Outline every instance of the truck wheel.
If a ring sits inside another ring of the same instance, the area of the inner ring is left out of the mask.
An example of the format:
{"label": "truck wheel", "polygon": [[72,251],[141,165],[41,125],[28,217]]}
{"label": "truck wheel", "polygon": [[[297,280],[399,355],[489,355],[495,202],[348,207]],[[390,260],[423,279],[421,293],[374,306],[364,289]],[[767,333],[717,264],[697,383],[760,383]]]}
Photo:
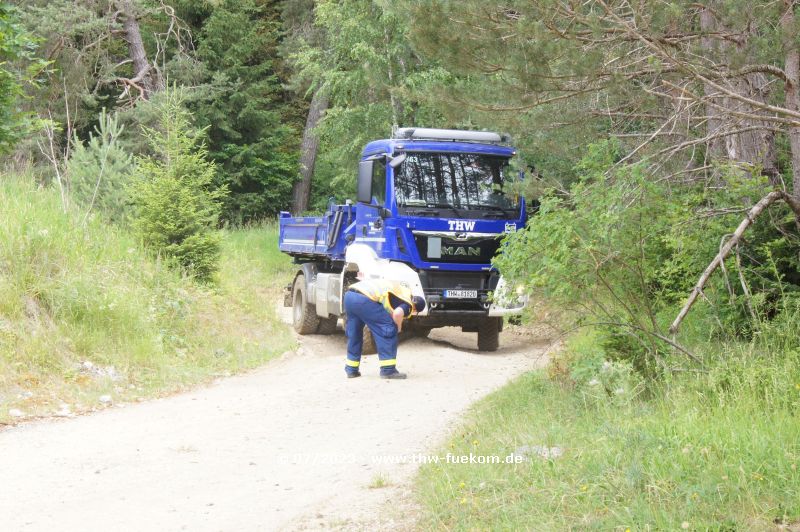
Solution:
{"label": "truck wheel", "polygon": [[363,341],[362,354],[365,355],[377,354],[377,346],[375,342],[372,334],[368,327],[365,326],[364,331],[363,337]]}
{"label": "truck wheel", "polygon": [[298,334],[302,335],[316,333],[320,320],[316,313],[314,306],[308,303],[305,282],[305,275],[299,274],[295,280],[293,292],[293,325]]}
{"label": "truck wheel", "polygon": [[[363,333],[362,342],[362,355],[371,355],[377,353],[377,347],[372,334],[368,327],[364,325]],[[343,313],[343,323],[345,331],[347,331],[347,315]]]}
{"label": "truck wheel", "polygon": [[502,318],[495,317],[487,319],[479,325],[478,334],[478,350],[491,352],[496,351],[499,347],[499,336],[502,325]]}
{"label": "truck wheel", "polygon": [[412,336],[422,338],[427,338],[430,334],[432,330],[432,327],[420,327],[417,326],[410,328],[409,332]]}
{"label": "truck wheel", "polygon": [[320,318],[318,328],[316,333],[326,335],[334,334],[337,329],[337,325],[338,319],[335,315],[334,317],[324,318]]}

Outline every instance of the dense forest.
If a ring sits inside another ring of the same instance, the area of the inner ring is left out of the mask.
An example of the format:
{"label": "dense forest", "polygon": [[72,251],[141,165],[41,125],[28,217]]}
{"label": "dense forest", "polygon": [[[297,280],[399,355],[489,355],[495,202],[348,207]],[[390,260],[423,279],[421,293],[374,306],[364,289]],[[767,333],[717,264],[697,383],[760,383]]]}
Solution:
{"label": "dense forest", "polygon": [[[769,3],[746,10],[736,1],[697,3],[528,1],[499,5],[484,2],[270,1],[150,1],[146,0],[30,1],[3,6],[3,150],[7,166],[30,172],[39,183],[59,187],[64,205],[74,204],[89,216],[102,216],[136,226],[144,241],[196,263],[196,251],[162,232],[173,222],[206,227],[262,221],[283,210],[323,209],[329,198],[350,196],[357,153],[368,140],[386,137],[394,128],[408,125],[489,129],[510,132],[522,154],[518,166],[528,173],[521,192],[543,201],[542,215],[499,261],[501,266],[558,298],[568,307],[622,327],[652,362],[664,347],[665,313],[691,293],[690,303],[670,327],[673,333],[696,298],[713,303],[714,323],[750,335],[755,321],[777,316],[800,284],[796,218],[800,211],[800,76],[793,2]],[[162,210],[179,191],[187,197],[183,222],[170,221]],[[184,157],[183,184],[173,182],[163,160]],[[214,237],[199,233],[190,247],[213,248]],[[707,265],[724,271],[706,287],[711,271],[695,282]],[[747,232],[747,226],[764,211],[763,219]],[[214,268],[199,265],[201,277]]]}
{"label": "dense forest", "polygon": [[792,419],[800,404],[800,21],[796,2],[604,0],[405,0],[21,0],[0,4],[0,145],[5,172],[58,192],[62,207],[82,218],[128,228],[145,248],[171,258],[182,271],[211,284],[219,267],[220,229],[271,221],[279,211],[320,212],[330,200],[353,197],[358,156],[366,141],[388,137],[396,127],[413,126],[501,131],[510,134],[520,154],[515,167],[525,174],[516,192],[540,203],[526,229],[508,237],[495,263],[503,273],[521,283],[537,303],[531,318],[549,321],[566,338],[577,338],[551,368],[552,377],[589,400],[618,404],[620,397],[654,398],[679,378],[686,411],[742,403],[740,415]]}

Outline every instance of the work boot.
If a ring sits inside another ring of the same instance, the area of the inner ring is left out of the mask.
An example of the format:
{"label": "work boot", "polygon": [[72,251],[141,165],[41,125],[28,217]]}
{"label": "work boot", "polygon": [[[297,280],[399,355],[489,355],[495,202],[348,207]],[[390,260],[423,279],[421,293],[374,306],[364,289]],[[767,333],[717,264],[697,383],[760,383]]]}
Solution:
{"label": "work boot", "polygon": [[350,372],[346,373],[348,379],[360,377],[361,375],[362,374],[358,371],[351,373]]}
{"label": "work boot", "polygon": [[396,372],[386,374],[382,374],[381,373],[380,378],[385,379],[406,379],[408,374],[397,371],[394,371]]}

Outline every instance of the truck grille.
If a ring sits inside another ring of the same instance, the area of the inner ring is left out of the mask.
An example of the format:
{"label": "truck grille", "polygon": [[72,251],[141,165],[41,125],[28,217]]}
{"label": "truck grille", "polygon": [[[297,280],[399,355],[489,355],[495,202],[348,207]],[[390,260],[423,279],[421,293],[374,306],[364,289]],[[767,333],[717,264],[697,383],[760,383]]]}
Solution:
{"label": "truck grille", "polygon": [[434,236],[423,234],[415,234],[414,239],[420,256],[424,261],[443,263],[490,264],[500,245],[500,236],[469,237],[462,239],[449,238],[445,236]]}

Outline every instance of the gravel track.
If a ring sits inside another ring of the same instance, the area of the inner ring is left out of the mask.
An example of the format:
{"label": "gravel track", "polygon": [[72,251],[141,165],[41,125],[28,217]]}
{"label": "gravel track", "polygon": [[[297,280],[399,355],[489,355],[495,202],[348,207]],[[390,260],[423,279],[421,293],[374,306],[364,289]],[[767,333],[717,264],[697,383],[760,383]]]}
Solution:
{"label": "gravel track", "polygon": [[364,357],[361,379],[344,379],[345,336],[302,336],[300,349],[246,375],[234,376],[182,395],[108,410],[74,419],[54,419],[23,424],[0,433],[0,531],[136,531],[151,530],[232,531],[332,529],[350,530],[413,529],[417,514],[410,488],[416,464],[381,464],[392,456],[434,452],[471,403],[526,371],[544,364],[544,345],[514,330],[502,333],[500,351],[489,354],[474,351],[475,336],[452,328],[435,330],[428,339],[413,339],[400,343],[398,368],[409,373],[407,381],[379,380],[376,356]]}

